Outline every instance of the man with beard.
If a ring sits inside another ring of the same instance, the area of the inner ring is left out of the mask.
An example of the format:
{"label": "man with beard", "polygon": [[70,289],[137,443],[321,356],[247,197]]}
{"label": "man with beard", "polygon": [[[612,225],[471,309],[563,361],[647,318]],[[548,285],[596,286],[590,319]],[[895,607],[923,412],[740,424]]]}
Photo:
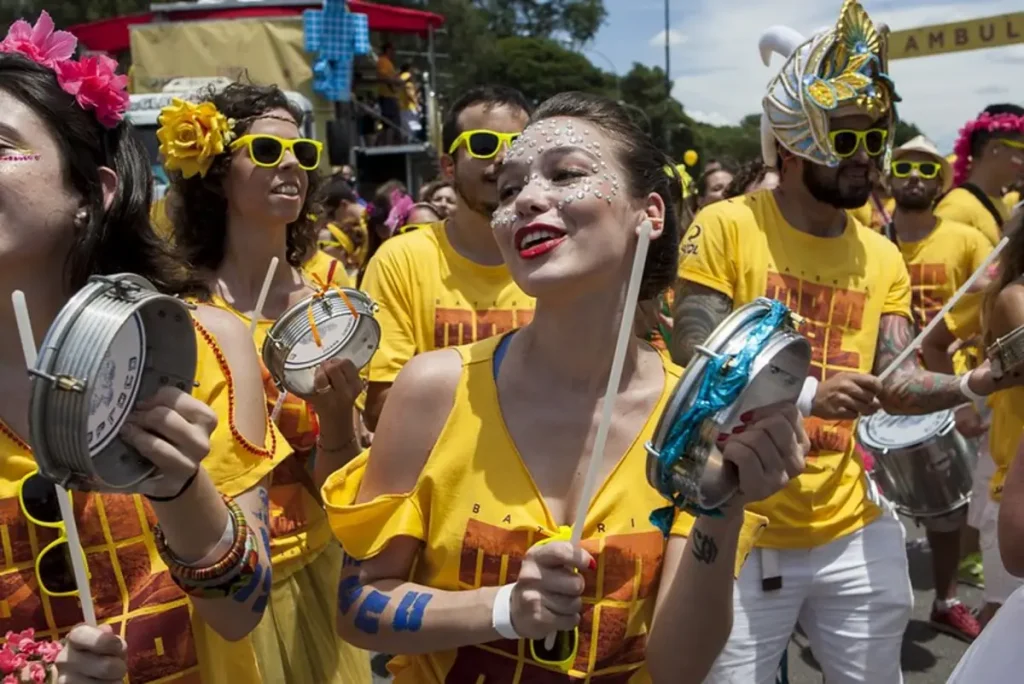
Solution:
{"label": "man with beard", "polygon": [[369,430],[374,430],[389,388],[406,362],[417,354],[445,347],[471,343],[521,326],[531,320],[535,302],[515,285],[494,241],[490,218],[498,205],[496,173],[512,141],[521,133],[529,117],[529,106],[522,94],[513,89],[497,86],[474,88],[455,101],[443,125],[441,169],[456,191],[457,203],[453,216],[424,230],[413,231],[388,239],[370,260],[361,287],[381,307],[376,317],[381,327],[381,345],[370,362],[364,420]]}
{"label": "man with beard", "polygon": [[[931,142],[919,135],[896,150],[889,171],[890,185],[896,204],[892,222],[885,230],[899,247],[910,273],[912,295],[911,310],[916,330],[922,330],[980,266],[992,250],[992,246],[980,231],[970,226],[939,218],[932,211],[937,198],[949,190],[952,184],[952,167]],[[977,619],[956,597],[957,570],[961,554],[961,538],[967,511],[964,506],[948,515],[919,521],[924,525],[930,548],[936,596],[931,613],[931,623],[935,628],[970,642],[979,635],[981,627]],[[963,319],[979,318],[983,296],[981,292],[967,294],[954,306],[953,315]],[[973,421],[974,408],[969,405],[958,425],[967,437],[979,437],[985,433],[978,421]],[[941,372],[952,369],[947,361],[931,362],[925,357],[925,366],[934,371]],[[967,370],[964,354],[957,354],[956,361],[961,370]]]}
{"label": "man with beard", "polygon": [[777,26],[761,38],[761,54],[767,65],[773,50],[787,58],[763,100],[762,153],[766,163],[780,167],[780,186],[714,204],[699,213],[684,240],[680,291],[674,305],[673,357],[684,364],[731,310],[763,296],[781,301],[802,317],[801,330],[812,345],[811,375],[820,380],[805,427],[812,444],[805,471],[778,494],[749,508],[770,520],[735,585],[733,630],[707,682],[771,683],[795,626],[800,623],[828,682],[901,682],[900,647],[913,604],[902,525],[871,485],[854,447],[856,418],[877,412],[926,414],[953,407],[996,389],[987,364],[961,378],[925,372],[911,356],[882,384],[874,374],[886,369],[913,339],[910,277],[897,247],[882,235],[860,224],[845,211],[865,204],[871,191],[871,170],[885,168],[895,125],[896,90],[887,74],[887,29],[877,29],[857,1],[845,0],[836,26],[807,40],[791,29]]}

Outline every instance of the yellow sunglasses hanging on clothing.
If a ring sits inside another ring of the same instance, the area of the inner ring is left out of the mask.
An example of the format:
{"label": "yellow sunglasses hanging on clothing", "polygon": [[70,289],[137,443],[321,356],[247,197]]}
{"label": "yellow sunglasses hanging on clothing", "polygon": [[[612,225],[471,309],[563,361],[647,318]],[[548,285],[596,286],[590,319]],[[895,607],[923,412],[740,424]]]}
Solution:
{"label": "yellow sunglasses hanging on clothing", "polygon": [[256,166],[267,168],[273,168],[278,166],[283,159],[286,151],[290,151],[296,159],[301,169],[310,171],[319,167],[323,148],[323,143],[315,140],[303,138],[288,139],[268,134],[252,134],[242,136],[231,143],[230,148],[233,151],[243,147],[247,147],[250,158]]}
{"label": "yellow sunglasses hanging on clothing", "polygon": [[503,146],[509,148],[516,139],[520,137],[521,133],[504,133],[483,129],[463,131],[456,139],[449,148],[449,154],[454,154],[460,145],[465,141],[467,151],[471,157],[484,160],[494,158]]}
{"label": "yellow sunglasses hanging on clothing", "polygon": [[70,555],[70,548],[54,485],[40,476],[37,471],[24,476],[18,483],[18,499],[22,512],[26,518],[36,526],[56,530],[58,534],[57,538],[41,549],[35,560],[35,572],[39,586],[43,593],[53,597],[67,597],[77,595],[78,591]]}

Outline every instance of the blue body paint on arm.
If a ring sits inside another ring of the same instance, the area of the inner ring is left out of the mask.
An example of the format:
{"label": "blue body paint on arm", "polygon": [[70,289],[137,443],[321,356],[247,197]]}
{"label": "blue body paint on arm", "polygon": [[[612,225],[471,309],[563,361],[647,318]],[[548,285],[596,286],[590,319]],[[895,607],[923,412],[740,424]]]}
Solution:
{"label": "blue body paint on arm", "polygon": [[248,583],[232,595],[232,599],[239,603],[244,603],[253,595],[263,578],[263,569],[261,564],[257,564],[255,569]]}
{"label": "blue body paint on arm", "polygon": [[272,590],[272,572],[270,568],[268,568],[264,576],[264,580],[261,594],[257,598],[253,605],[252,609],[254,613],[261,614],[264,612]]}
{"label": "blue body paint on arm", "polygon": [[354,621],[354,626],[361,631],[370,634],[377,634],[379,627],[380,617],[390,601],[390,597],[374,589],[361,604],[356,614]]}
{"label": "blue body paint on arm", "polygon": [[394,632],[406,631],[415,632],[421,628],[424,612],[427,605],[433,597],[432,594],[408,591],[402,599],[395,614],[392,625]]}

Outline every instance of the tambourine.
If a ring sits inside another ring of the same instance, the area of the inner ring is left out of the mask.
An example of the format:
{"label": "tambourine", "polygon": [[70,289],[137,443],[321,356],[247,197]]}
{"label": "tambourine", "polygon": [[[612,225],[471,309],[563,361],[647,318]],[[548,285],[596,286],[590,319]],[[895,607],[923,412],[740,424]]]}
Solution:
{"label": "tambourine", "polygon": [[991,364],[993,377],[998,380],[1008,373],[1018,370],[1024,365],[1024,325],[999,338],[986,348],[986,355]]}
{"label": "tambourine", "polygon": [[795,328],[800,319],[781,303],[763,297],[737,309],[719,325],[693,357],[676,386],[656,427],[654,439],[647,444],[647,475],[649,483],[677,507],[699,513],[716,513],[738,489],[738,475],[733,465],[724,461],[718,448],[719,436],[727,437],[742,422],[739,417],[750,411],[782,402],[798,402],[805,388],[811,357],[811,345]]}
{"label": "tambourine", "polygon": [[380,327],[374,316],[379,307],[367,295],[357,290],[346,288],[332,288],[315,295],[287,309],[269,330],[262,348],[262,356],[264,364],[278,385],[299,396],[308,396],[314,393],[314,374],[321,363],[331,358],[349,359],[360,370],[366,365],[379,346],[381,336]]}
{"label": "tambourine", "polygon": [[60,311],[46,334],[35,364],[29,371],[32,376],[30,407],[30,435],[34,458],[42,475],[66,488],[93,491],[123,492],[158,474],[154,466],[119,438],[120,429],[138,401],[148,398],[161,387],[169,384],[189,394],[193,388],[197,359],[195,332],[189,305],[179,299],[157,292],[149,281],[132,273],[93,277]]}

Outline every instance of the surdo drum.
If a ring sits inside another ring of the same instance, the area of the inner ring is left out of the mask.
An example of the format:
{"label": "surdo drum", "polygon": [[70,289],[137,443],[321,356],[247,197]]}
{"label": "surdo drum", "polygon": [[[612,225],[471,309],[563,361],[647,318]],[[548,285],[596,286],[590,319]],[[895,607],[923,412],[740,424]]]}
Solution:
{"label": "surdo drum", "polygon": [[377,349],[380,341],[380,327],[374,316],[379,306],[361,291],[347,288],[331,288],[320,292],[286,310],[269,330],[262,348],[263,362],[278,385],[299,396],[308,396],[314,393],[314,376],[317,368],[325,361],[333,358],[348,359],[359,369],[365,366]]}
{"label": "surdo drum", "polygon": [[899,513],[916,518],[937,518],[955,511],[969,502],[972,488],[972,474],[977,458],[976,451],[955,428],[954,411],[946,410],[930,414],[910,416],[894,416],[881,411],[860,421],[857,431],[858,441],[876,459],[872,475],[883,495],[892,502]]}
{"label": "surdo drum", "polygon": [[116,492],[130,491],[147,478],[158,477],[155,467],[119,438],[119,431],[136,404],[167,384],[191,394],[197,362],[195,333],[189,305],[179,299],[157,292],[149,281],[132,273],[93,277],[60,311],[44,338],[35,366],[31,368],[30,431],[33,453],[41,474],[69,489]]}
{"label": "surdo drum", "polygon": [[674,390],[656,428],[654,439],[647,444],[647,477],[651,485],[678,507],[714,513],[737,491],[738,479],[735,467],[725,462],[717,446],[741,423],[740,416],[755,409],[783,402],[796,403],[804,390],[811,358],[811,344],[795,330],[799,318],[780,303],[763,297],[737,309],[722,322],[693,357]]}

